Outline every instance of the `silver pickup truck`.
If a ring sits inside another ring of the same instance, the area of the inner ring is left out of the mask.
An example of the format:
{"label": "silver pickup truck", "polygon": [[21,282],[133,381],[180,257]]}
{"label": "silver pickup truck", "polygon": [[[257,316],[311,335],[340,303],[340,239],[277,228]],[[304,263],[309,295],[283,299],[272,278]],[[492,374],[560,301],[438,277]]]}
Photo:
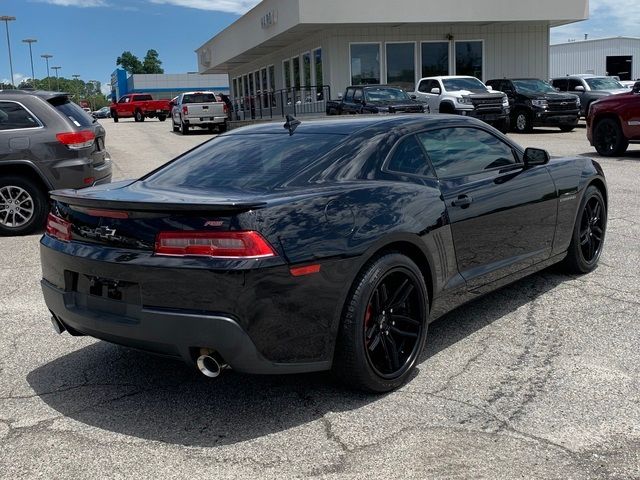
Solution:
{"label": "silver pickup truck", "polygon": [[188,134],[190,127],[208,128],[211,132],[215,127],[221,133],[227,131],[227,126],[228,110],[226,105],[219,96],[212,92],[203,91],[205,92],[185,92],[176,97],[171,101],[172,111],[171,110],[173,131],[179,131],[184,135]]}

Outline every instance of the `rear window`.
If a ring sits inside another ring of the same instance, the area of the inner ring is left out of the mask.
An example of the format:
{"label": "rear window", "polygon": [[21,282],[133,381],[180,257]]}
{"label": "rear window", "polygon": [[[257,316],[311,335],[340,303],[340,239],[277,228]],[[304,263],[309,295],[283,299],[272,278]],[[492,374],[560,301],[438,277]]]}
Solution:
{"label": "rear window", "polygon": [[213,93],[198,93],[196,94],[188,94],[184,95],[182,104],[205,103],[210,103],[219,101]]}
{"label": "rear window", "polygon": [[93,117],[91,116],[78,105],[72,102],[66,97],[56,97],[49,100],[49,103],[58,111],[72,122],[76,127],[88,127],[93,125],[94,121]]}
{"label": "rear window", "polygon": [[295,134],[291,136],[284,134],[275,134],[230,135],[219,137],[205,144],[144,179],[146,184],[155,188],[170,189],[182,188],[208,190],[224,188],[263,191],[270,191],[280,186],[297,173],[314,163],[346,137],[342,135]]}

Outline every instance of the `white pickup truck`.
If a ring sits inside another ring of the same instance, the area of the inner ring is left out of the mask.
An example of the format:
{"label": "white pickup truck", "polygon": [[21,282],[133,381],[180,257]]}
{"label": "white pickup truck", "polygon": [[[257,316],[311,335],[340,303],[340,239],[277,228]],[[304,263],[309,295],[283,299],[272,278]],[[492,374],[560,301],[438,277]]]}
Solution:
{"label": "white pickup truck", "polygon": [[194,127],[207,128],[212,131],[216,127],[220,133],[227,131],[228,109],[226,103],[217,95],[213,92],[203,91],[205,92],[190,92],[182,93],[171,101],[171,111],[173,131],[179,131],[184,135],[188,134],[190,128]]}
{"label": "white pickup truck", "polygon": [[432,113],[441,113],[456,114],[474,117],[491,124],[505,134],[509,128],[509,104],[507,96],[501,92],[494,92],[475,77],[465,76],[439,76],[423,78],[418,81],[415,91],[411,93],[411,97],[428,104]]}

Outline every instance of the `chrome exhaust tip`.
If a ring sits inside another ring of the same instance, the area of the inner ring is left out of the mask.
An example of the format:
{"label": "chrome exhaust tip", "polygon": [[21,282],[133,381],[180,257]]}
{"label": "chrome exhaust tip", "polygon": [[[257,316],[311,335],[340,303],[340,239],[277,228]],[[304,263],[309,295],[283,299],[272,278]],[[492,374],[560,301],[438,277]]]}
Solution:
{"label": "chrome exhaust tip", "polygon": [[207,377],[212,378],[216,378],[220,376],[222,372],[227,366],[219,361],[219,360],[212,355],[202,355],[197,358],[197,366],[201,373]]}

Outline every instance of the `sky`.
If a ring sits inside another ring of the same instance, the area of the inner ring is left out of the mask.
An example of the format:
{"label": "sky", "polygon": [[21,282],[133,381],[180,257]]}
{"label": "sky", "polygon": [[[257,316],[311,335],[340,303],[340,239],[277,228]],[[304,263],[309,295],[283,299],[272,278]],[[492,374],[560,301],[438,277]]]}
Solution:
{"label": "sky", "polygon": [[[38,40],[33,46],[35,77],[40,78],[46,76],[45,62],[39,55],[51,53],[50,66],[60,66],[59,74],[68,78],[78,73],[84,81],[97,80],[106,85],[116,65],[116,59],[124,50],[129,50],[142,59],[149,48],[157,50],[166,73],[183,73],[197,70],[197,58],[194,50],[226,27],[259,2],[259,0],[0,0],[0,15],[16,16],[16,21],[8,22],[16,84],[31,74],[28,45],[20,40],[34,37]],[[571,39],[582,40],[586,32],[591,39],[612,36],[640,36],[640,11],[637,7],[638,0],[590,0],[591,20],[552,29],[552,43],[560,43]],[[0,80],[6,81],[10,77],[4,25],[0,25]]]}

